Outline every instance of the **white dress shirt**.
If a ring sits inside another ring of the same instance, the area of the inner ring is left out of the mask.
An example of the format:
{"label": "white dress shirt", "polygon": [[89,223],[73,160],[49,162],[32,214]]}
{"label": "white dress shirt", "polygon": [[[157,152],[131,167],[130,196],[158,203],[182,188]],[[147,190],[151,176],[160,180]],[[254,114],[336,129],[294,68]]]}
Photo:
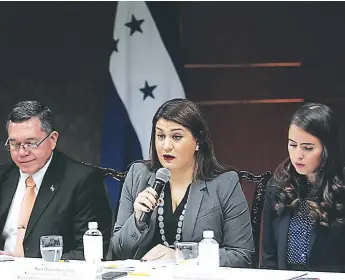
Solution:
{"label": "white dress shirt", "polygon": [[[23,200],[25,193],[26,186],[25,183],[26,179],[31,175],[26,174],[19,170],[20,176],[16,191],[11,204],[5,225],[3,230],[2,235],[5,238],[4,251],[10,252],[14,252],[16,245],[18,220],[19,218],[21,204]],[[36,186],[35,189],[36,196],[38,193],[45,174],[49,166],[52,159],[53,153],[52,155],[43,167],[43,168],[33,175],[32,176]]]}

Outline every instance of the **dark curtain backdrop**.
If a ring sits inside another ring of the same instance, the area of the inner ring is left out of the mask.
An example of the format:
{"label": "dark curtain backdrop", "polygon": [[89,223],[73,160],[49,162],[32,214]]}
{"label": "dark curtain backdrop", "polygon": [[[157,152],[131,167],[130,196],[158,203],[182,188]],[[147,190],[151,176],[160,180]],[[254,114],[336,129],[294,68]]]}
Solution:
{"label": "dark curtain backdrop", "polygon": [[[5,123],[8,113],[15,103],[21,100],[38,100],[46,104],[52,109],[57,129],[60,133],[58,148],[76,159],[97,164],[99,163],[100,127],[102,119],[103,98],[108,86],[108,62],[112,46],[112,32],[116,7],[116,2],[100,3],[71,3],[65,2],[7,3],[1,2],[0,7],[0,138],[1,143],[5,142],[7,135],[5,128]],[[1,165],[9,160],[8,152],[3,149],[1,144],[0,161]]]}

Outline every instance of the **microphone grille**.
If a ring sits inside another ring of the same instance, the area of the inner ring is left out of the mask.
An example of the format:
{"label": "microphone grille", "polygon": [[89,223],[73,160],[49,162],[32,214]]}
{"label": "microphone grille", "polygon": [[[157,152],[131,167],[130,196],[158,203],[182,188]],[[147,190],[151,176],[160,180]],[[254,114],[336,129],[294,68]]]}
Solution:
{"label": "microphone grille", "polygon": [[163,181],[165,183],[167,183],[169,181],[171,174],[169,170],[170,169],[165,168],[161,168],[157,170],[156,175],[156,179]]}

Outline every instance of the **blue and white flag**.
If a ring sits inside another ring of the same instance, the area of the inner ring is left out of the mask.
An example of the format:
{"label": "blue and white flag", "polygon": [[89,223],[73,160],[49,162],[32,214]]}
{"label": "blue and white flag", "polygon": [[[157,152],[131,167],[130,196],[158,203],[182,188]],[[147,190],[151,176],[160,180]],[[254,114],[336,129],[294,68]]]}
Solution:
{"label": "blue and white flag", "polygon": [[[184,90],[178,74],[167,47],[162,38],[166,37],[172,31],[166,32],[162,37],[159,31],[159,22],[154,19],[146,2],[118,1],[113,35],[114,47],[110,59],[109,70],[112,82],[112,86],[106,97],[105,114],[102,131],[101,152],[101,166],[110,167],[120,171],[124,170],[130,162],[140,159],[149,159],[150,138],[152,119],[157,109],[166,101],[175,98],[185,98]],[[112,205],[116,208],[116,200],[118,189],[114,182],[108,181],[110,195],[113,199]],[[149,3],[149,5],[166,5],[162,3]],[[160,12],[160,17],[164,18]]]}

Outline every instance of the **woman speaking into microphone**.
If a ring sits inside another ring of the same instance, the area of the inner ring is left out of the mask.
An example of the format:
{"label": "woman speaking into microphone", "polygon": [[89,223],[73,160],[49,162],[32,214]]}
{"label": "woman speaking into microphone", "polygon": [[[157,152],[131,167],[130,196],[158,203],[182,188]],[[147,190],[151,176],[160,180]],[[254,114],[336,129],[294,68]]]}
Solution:
{"label": "woman speaking into microphone", "polygon": [[[150,160],[134,163],[129,170],[125,180],[121,196],[118,215],[112,238],[113,249],[118,259],[140,259],[147,260],[175,258],[174,244],[179,241],[186,241],[199,242],[203,237],[203,231],[211,229],[214,233],[214,237],[219,244],[220,265],[232,267],[249,267],[254,249],[248,205],[242,190],[237,173],[233,170],[218,163],[215,157],[208,127],[197,106],[192,102],[185,99],[173,99],[163,104],[157,111],[153,118],[150,149]],[[165,187],[161,188],[163,183]]]}

